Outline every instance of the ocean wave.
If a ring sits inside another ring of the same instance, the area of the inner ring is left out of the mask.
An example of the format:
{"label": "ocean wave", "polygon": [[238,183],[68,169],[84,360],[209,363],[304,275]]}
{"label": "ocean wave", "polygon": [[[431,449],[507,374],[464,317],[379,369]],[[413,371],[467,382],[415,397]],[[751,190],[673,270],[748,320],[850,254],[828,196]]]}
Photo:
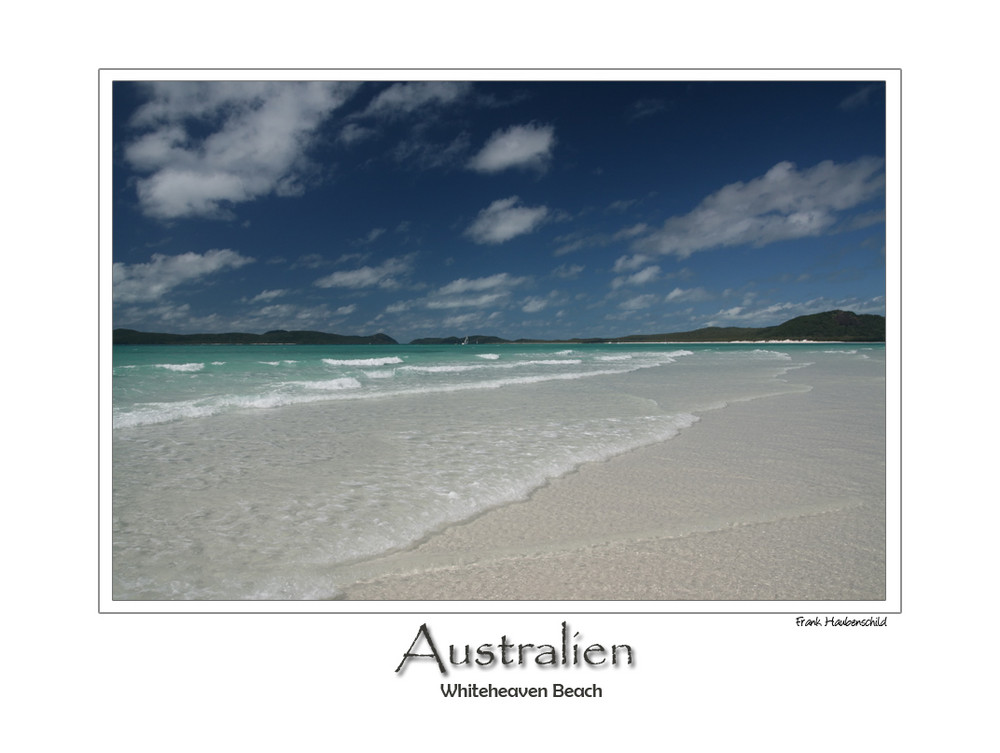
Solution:
{"label": "ocean wave", "polygon": [[258,409],[271,409],[290,405],[328,400],[334,395],[360,388],[361,384],[356,379],[346,378],[325,381],[286,383],[286,386],[305,388],[308,392],[291,392],[278,390],[254,395],[226,395],[165,403],[147,403],[138,405],[126,410],[113,409],[112,429],[122,429],[164,423],[185,419],[199,419],[206,418],[233,410]]}
{"label": "ocean wave", "polygon": [[184,364],[154,364],[155,367],[161,368],[173,371],[182,372],[195,372],[203,370],[205,367],[205,363],[188,363]]}
{"label": "ocean wave", "polygon": [[775,358],[785,360],[791,360],[791,356],[787,353],[765,349],[754,349],[751,354],[759,356]]}
{"label": "ocean wave", "polygon": [[349,377],[329,380],[307,381],[299,381],[288,383],[294,385],[316,390],[335,391],[360,388],[362,385],[357,379]]}
{"label": "ocean wave", "polygon": [[518,362],[516,365],[522,366],[531,365],[577,365],[582,363],[582,359],[571,359],[565,358],[563,359],[552,359],[530,360]]}
{"label": "ocean wave", "polygon": [[[356,359],[320,359],[325,363],[361,365],[375,367],[359,369],[353,374],[332,374],[326,379],[322,370],[302,374],[297,381],[279,381],[272,378],[264,378],[257,385],[242,383],[233,393],[228,390],[211,395],[179,394],[174,402],[137,401],[124,408],[119,404],[113,412],[112,425],[115,429],[186,419],[202,418],[234,410],[263,409],[310,402],[353,400],[408,395],[496,389],[543,383],[555,380],[573,380],[622,374],[672,363],[675,357],[691,351],[672,351],[635,357],[630,360],[594,361],[577,358],[529,358],[525,360],[475,359],[476,363],[429,364],[425,365],[406,364],[397,356]],[[174,371],[200,371],[206,364],[157,364]],[[427,379],[412,378],[421,374],[429,375]]]}
{"label": "ocean wave", "polygon": [[389,357],[361,359],[334,359],[326,358],[322,359],[323,363],[333,366],[367,366],[372,367],[403,363],[402,359],[395,356]]}
{"label": "ocean wave", "polygon": [[400,367],[401,371],[425,374],[456,373],[461,373],[491,368],[491,366],[475,364],[471,365],[465,364],[453,364],[455,365],[421,366],[409,365]]}

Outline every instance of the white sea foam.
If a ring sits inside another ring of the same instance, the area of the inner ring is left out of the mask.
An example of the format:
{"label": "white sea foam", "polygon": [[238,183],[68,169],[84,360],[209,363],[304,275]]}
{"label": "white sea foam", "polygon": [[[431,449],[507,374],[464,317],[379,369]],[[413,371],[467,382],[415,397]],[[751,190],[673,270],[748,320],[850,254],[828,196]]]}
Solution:
{"label": "white sea foam", "polygon": [[113,409],[112,429],[121,429],[167,423],[184,419],[212,417],[236,409],[266,409],[325,400],[334,395],[360,388],[362,383],[352,377],[321,381],[288,382],[284,387],[298,388],[291,392],[277,389],[252,395],[222,395],[192,400],[182,400],[166,403],[148,403],[134,406],[128,410]]}
{"label": "white sea foam", "polygon": [[322,358],[323,363],[333,366],[369,366],[369,367],[403,363],[402,359],[395,356],[389,357],[361,359],[340,359]]}
{"label": "white sea foam", "polygon": [[349,377],[329,380],[309,381],[300,381],[290,383],[296,385],[315,390],[336,391],[354,389],[360,388],[362,385],[357,379]]}
{"label": "white sea foam", "polygon": [[203,370],[205,367],[205,363],[187,363],[183,364],[155,364],[156,367],[179,372],[195,372]]}
{"label": "white sea foam", "polygon": [[774,358],[784,360],[791,360],[791,356],[787,353],[764,349],[756,349],[751,352],[758,356]]}
{"label": "white sea foam", "polygon": [[428,366],[411,366],[409,365],[400,367],[400,371],[428,374],[460,373],[485,369],[490,367],[486,365],[470,364],[456,364],[452,365]]}
{"label": "white sea foam", "polygon": [[577,365],[582,363],[582,359],[567,359],[552,359],[530,360],[518,362],[517,365],[521,366],[540,365]]}
{"label": "white sea foam", "polygon": [[[558,356],[552,348],[535,346],[498,351],[499,359],[471,358],[468,348],[387,351],[403,357],[386,364],[351,367],[382,360],[357,349],[337,351],[356,363],[331,370],[317,352],[278,370],[258,364],[257,358],[276,359],[297,351],[233,349],[227,367],[199,376],[145,368],[116,374],[113,426],[134,428],[114,434],[115,529],[115,599],[319,599],[338,594],[347,564],[411,545],[423,537],[496,506],[527,497],[541,485],[580,466],[675,436],[707,409],[789,389],[779,376],[813,361],[837,362],[845,373],[864,362],[797,348],[752,353],[752,348],[698,347],[696,357],[671,365],[695,351],[584,346]],[[183,361],[200,356],[193,351],[157,351],[146,359]],[[808,381],[808,372],[798,372],[795,381]]]}
{"label": "white sea foam", "polygon": [[486,353],[482,354],[477,354],[477,357],[488,360],[497,360],[500,358],[500,354],[491,353]]}

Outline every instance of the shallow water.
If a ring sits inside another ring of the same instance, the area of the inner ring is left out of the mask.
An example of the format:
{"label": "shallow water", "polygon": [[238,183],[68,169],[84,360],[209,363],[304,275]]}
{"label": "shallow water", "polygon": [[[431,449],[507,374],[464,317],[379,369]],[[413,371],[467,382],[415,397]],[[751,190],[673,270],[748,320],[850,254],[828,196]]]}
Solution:
{"label": "shallow water", "polygon": [[315,599],[335,597],[346,586],[344,565],[413,545],[431,533],[505,503],[526,498],[535,488],[580,466],[670,438],[697,421],[700,414],[731,402],[804,389],[781,380],[784,374],[824,359],[883,359],[882,345],[613,345],[375,346],[155,346],[114,348],[112,538],[114,599]]}

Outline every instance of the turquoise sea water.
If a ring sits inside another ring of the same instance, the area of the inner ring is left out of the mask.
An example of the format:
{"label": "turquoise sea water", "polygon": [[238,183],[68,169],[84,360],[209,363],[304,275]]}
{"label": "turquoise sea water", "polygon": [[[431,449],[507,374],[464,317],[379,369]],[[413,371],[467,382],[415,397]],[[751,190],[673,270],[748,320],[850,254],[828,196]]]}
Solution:
{"label": "turquoise sea water", "polygon": [[732,402],[803,389],[781,379],[790,369],[807,369],[822,363],[884,365],[884,346],[867,344],[641,345],[505,345],[479,346],[115,346],[113,358],[112,453],[112,575],[114,599],[320,599],[338,596],[345,565],[412,545],[429,534],[495,506],[526,498],[534,489],[580,466],[676,436],[705,413]]}

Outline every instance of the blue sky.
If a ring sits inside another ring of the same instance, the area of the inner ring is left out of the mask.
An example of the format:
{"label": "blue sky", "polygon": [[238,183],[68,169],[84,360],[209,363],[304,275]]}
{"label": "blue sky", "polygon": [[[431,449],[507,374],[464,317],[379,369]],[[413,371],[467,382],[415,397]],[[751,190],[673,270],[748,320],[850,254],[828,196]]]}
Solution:
{"label": "blue sky", "polygon": [[705,326],[767,326],[803,314],[838,308],[885,315],[885,86],[879,81],[662,82],[396,81],[115,82],[113,92],[113,326],[176,333],[307,329],[348,334],[386,333],[403,343],[419,337],[477,334],[548,339],[685,331]]}

